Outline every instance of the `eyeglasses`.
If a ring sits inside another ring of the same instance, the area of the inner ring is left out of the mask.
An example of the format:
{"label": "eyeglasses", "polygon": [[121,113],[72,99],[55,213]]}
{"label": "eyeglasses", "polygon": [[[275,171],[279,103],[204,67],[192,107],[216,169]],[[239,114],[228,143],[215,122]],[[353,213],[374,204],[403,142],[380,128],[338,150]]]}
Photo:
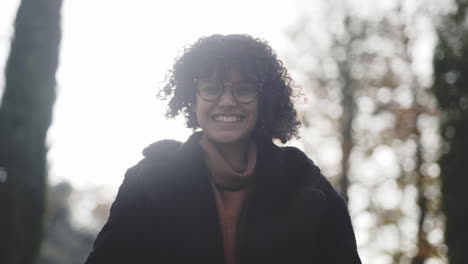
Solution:
{"label": "eyeglasses", "polygon": [[252,102],[257,98],[258,92],[258,86],[249,81],[231,82],[224,82],[212,80],[195,80],[198,94],[203,100],[210,102],[214,102],[218,100],[224,93],[226,86],[231,85],[231,93],[233,97],[237,102],[245,104]]}

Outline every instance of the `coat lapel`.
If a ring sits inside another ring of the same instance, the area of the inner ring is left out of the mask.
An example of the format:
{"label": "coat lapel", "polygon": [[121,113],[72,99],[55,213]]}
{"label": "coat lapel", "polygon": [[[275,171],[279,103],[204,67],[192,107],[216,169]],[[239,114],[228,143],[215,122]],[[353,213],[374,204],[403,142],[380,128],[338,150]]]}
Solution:
{"label": "coat lapel", "polygon": [[313,248],[314,235],[316,231],[318,217],[313,216],[322,212],[323,204],[316,193],[305,190],[306,180],[313,178],[304,162],[292,162],[285,151],[270,142],[259,142],[255,185],[252,195],[249,199],[245,214],[241,224],[238,246],[239,263],[300,263],[305,258],[304,254],[313,253],[308,250],[304,250],[304,247]]}
{"label": "coat lapel", "polygon": [[245,214],[241,220],[238,239],[238,258],[240,263],[274,263],[272,259],[264,258],[268,255],[272,255],[272,250],[283,251],[276,235],[281,227],[279,219],[281,218],[282,208],[285,202],[282,198],[286,195],[288,188],[280,180],[285,173],[285,167],[281,158],[280,150],[269,144],[258,144],[257,161],[257,166],[255,174],[255,179],[253,191],[247,202],[245,209]]}
{"label": "coat lapel", "polygon": [[198,144],[200,133],[194,133],[174,154],[173,158],[169,162],[164,158],[165,164],[156,164],[155,169],[151,170],[153,174],[162,174],[152,176],[156,179],[148,186],[154,211],[158,213],[155,220],[161,227],[156,235],[168,236],[161,239],[162,247],[168,250],[167,256],[177,256],[181,259],[172,259],[170,263],[224,263],[224,255],[221,232],[217,212],[216,205],[209,180],[209,173],[203,161],[203,152]]}
{"label": "coat lapel", "polygon": [[196,255],[201,258],[199,263],[224,263],[224,253],[222,241],[221,230],[215,200],[210,183],[209,172],[205,165],[203,152],[199,144],[201,133],[195,133],[186,142],[179,151],[181,160],[180,165],[185,184],[184,198],[185,206],[184,210],[188,213],[186,217],[189,218],[192,224],[191,229],[195,233],[191,245],[199,251]]}

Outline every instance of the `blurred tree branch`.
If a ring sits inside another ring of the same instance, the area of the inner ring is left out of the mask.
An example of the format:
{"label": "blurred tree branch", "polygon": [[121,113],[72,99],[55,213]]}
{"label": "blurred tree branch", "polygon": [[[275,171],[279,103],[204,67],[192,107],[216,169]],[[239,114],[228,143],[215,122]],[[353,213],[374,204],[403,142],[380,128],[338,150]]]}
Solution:
{"label": "blurred tree branch", "polygon": [[[322,21],[311,15],[305,17],[288,33],[301,57],[292,68],[303,76],[308,93],[315,102],[303,112],[305,128],[303,139],[306,152],[317,151],[316,157],[322,157],[324,148],[337,149],[336,145],[317,145],[315,137],[320,136],[339,139],[341,159],[332,166],[340,169],[334,182],[345,199],[351,190],[359,190],[357,201],[367,200],[367,205],[355,215],[372,216],[373,226],[366,230],[366,247],[377,257],[391,258],[393,263],[422,263],[431,258],[444,260],[443,241],[428,240],[428,235],[443,230],[442,219],[438,205],[439,194],[428,192],[439,188],[438,173],[428,174],[427,167],[435,164],[438,148],[428,146],[427,138],[436,133],[437,127],[433,121],[438,117],[435,100],[430,92],[430,83],[415,71],[415,50],[419,48],[415,43],[425,33],[418,32],[417,20],[429,15],[422,9],[413,13],[405,9],[402,1],[379,17],[368,18],[357,15],[349,1],[327,1]],[[335,115],[328,115],[328,109],[335,109],[338,101],[340,111]],[[393,241],[385,241],[383,232],[387,232]],[[384,149],[387,158],[378,158]],[[321,134],[313,130],[329,129]],[[384,168],[391,168],[393,172],[386,172]],[[387,199],[398,202],[387,203]],[[371,175],[366,179],[363,174]],[[408,210],[410,204],[414,209]]]}

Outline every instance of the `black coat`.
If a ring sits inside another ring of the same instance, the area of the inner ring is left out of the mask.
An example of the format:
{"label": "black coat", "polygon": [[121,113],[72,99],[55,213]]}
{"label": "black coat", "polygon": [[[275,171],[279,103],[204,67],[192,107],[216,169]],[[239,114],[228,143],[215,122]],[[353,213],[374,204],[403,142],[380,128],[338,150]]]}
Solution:
{"label": "black coat", "polygon": [[[203,159],[203,152],[198,143],[202,133],[195,133],[183,145],[176,141],[167,140],[154,143],[144,150],[145,158],[135,166],[128,170],[111,209],[109,219],[97,237],[93,249],[86,262],[87,264],[118,263],[184,263],[223,264],[224,260],[222,239],[215,201],[209,180],[209,174]],[[256,175],[252,194],[249,198],[237,240],[237,264],[310,263],[360,263],[353,230],[345,203],[310,159],[301,151],[292,147],[279,148],[270,142],[258,142]]]}

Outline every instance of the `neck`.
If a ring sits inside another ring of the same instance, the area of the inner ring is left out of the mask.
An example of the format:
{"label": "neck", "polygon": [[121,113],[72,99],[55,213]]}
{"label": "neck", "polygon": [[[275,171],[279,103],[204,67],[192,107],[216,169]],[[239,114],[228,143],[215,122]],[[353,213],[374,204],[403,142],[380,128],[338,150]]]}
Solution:
{"label": "neck", "polygon": [[249,142],[248,140],[243,140],[242,142],[238,142],[234,144],[220,144],[214,143],[214,144],[220,153],[223,157],[235,171],[239,172],[244,170],[247,166],[247,150]]}

